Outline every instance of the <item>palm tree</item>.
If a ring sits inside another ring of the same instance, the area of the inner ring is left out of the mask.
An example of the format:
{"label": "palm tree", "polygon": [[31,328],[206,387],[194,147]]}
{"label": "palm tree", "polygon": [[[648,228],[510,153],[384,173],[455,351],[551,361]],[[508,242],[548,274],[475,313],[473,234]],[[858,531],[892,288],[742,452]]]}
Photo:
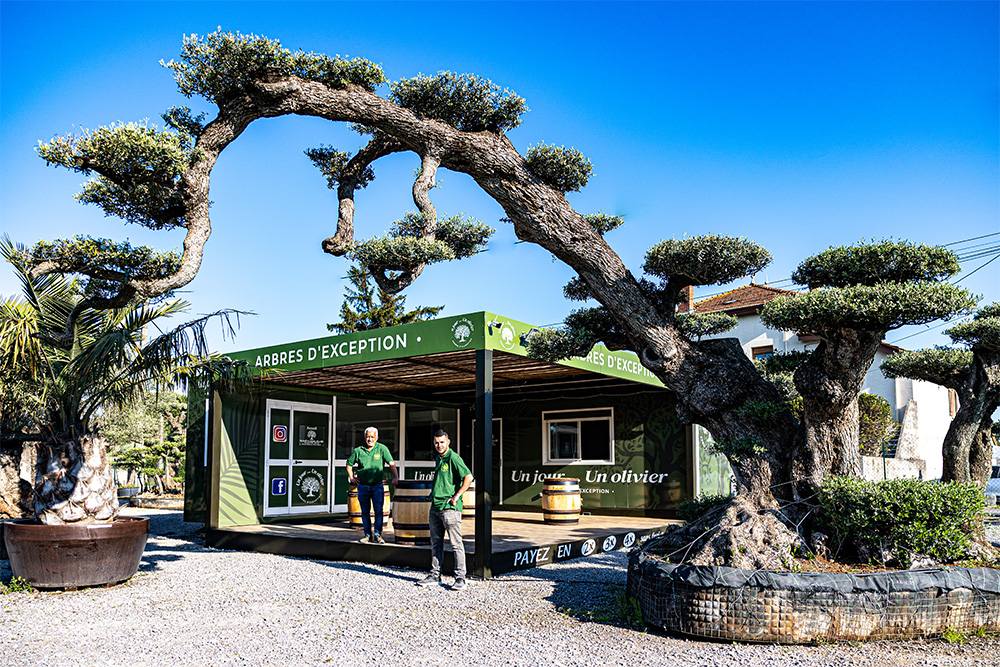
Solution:
{"label": "palm tree", "polygon": [[0,377],[18,377],[34,401],[39,440],[34,490],[35,518],[46,524],[110,522],[117,517],[119,506],[106,443],[96,428],[97,418],[105,407],[130,405],[152,389],[182,380],[198,369],[229,371],[229,377],[247,376],[249,370],[208,354],[204,328],[212,317],[220,317],[229,334],[235,331],[228,318],[236,311],[222,311],[196,319],[145,341],[144,331],[154,329],[158,320],[187,311],[189,304],[183,300],[135,301],[122,308],[106,310],[83,309],[67,337],[65,328],[74,309],[85,297],[86,290],[79,282],[59,274],[31,277],[23,250],[6,238],[0,240],[0,253],[12,265],[22,284],[23,299],[8,298],[0,302]]}

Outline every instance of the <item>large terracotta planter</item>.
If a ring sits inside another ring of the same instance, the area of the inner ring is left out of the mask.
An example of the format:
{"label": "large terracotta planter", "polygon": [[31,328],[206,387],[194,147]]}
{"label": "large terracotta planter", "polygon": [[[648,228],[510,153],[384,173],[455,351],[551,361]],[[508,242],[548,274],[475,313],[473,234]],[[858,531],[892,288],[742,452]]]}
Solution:
{"label": "large terracotta planter", "polygon": [[4,536],[13,576],[22,578],[36,588],[75,588],[121,582],[127,580],[137,571],[149,532],[149,518],[120,518],[112,523],[79,525],[46,525],[27,520],[8,522],[5,527]]}

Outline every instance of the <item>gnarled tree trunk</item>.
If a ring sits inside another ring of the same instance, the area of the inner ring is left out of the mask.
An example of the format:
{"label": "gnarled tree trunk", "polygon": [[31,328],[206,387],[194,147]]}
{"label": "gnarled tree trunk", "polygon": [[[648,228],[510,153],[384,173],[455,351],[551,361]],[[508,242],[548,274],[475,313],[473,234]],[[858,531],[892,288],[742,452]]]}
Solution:
{"label": "gnarled tree trunk", "polygon": [[857,397],[863,386],[864,379],[875,358],[885,331],[862,331],[851,329],[839,329],[826,333],[827,339],[821,341],[812,356],[794,372],[794,381],[803,401],[804,440],[795,458],[794,474],[819,486],[830,475],[860,477],[862,473]]}
{"label": "gnarled tree trunk", "polygon": [[943,462],[942,481],[975,482],[984,488],[989,478],[992,455],[992,443],[989,433],[992,422],[992,414],[1000,405],[1000,354],[987,350],[975,349],[971,366],[960,382],[948,386],[956,390],[959,397],[959,408],[951,422],[942,446]]}

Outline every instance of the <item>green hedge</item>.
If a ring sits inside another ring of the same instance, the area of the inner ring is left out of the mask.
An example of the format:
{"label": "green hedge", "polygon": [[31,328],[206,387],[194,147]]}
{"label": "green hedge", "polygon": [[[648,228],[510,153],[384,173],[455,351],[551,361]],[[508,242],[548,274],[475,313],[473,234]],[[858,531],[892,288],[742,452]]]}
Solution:
{"label": "green hedge", "polygon": [[821,489],[819,497],[823,510],[822,523],[834,532],[835,544],[856,546],[860,555],[867,550],[872,560],[879,554],[906,567],[911,564],[915,555],[922,554],[944,563],[963,558],[978,528],[985,501],[982,491],[973,483],[944,483],[906,479],[872,482],[835,476]]}

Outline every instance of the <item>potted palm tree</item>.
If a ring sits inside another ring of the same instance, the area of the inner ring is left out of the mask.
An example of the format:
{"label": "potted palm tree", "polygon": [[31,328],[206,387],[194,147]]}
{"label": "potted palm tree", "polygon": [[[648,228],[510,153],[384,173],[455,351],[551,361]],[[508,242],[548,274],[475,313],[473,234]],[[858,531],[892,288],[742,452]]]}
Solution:
{"label": "potted palm tree", "polygon": [[106,443],[95,425],[103,409],[124,405],[181,378],[194,367],[217,369],[222,366],[217,358],[206,357],[205,323],[217,315],[232,332],[228,311],[205,316],[147,340],[146,332],[159,320],[186,311],[188,304],[178,299],[134,300],[123,307],[99,310],[86,306],[88,287],[58,272],[33,277],[24,250],[5,238],[0,243],[0,254],[12,265],[22,284],[23,297],[0,300],[0,372],[17,374],[28,384],[37,416],[37,460],[34,488],[34,518],[7,523],[4,537],[13,573],[37,587],[71,588],[124,581],[137,571],[148,533],[148,519],[119,518],[119,501]]}

